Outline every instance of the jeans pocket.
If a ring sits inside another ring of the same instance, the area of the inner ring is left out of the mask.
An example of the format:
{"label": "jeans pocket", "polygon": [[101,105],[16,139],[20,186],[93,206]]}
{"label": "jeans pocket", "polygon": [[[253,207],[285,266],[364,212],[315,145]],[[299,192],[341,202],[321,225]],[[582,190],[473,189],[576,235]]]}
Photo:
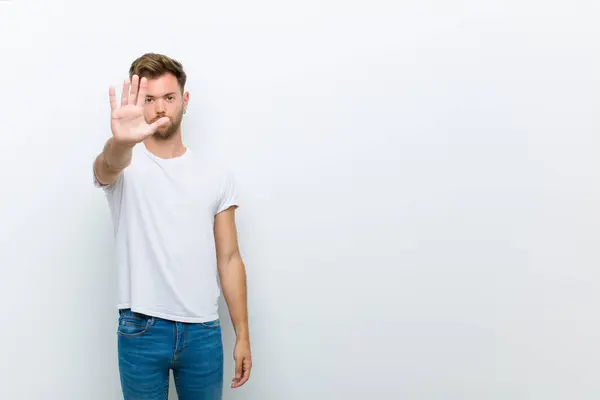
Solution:
{"label": "jeans pocket", "polygon": [[150,324],[151,318],[150,316],[130,311],[132,310],[122,310],[120,313],[118,323],[118,334],[126,336],[138,336],[146,332]]}
{"label": "jeans pocket", "polygon": [[213,329],[221,327],[220,326],[220,320],[218,319],[215,320],[198,323],[205,328],[213,328]]}

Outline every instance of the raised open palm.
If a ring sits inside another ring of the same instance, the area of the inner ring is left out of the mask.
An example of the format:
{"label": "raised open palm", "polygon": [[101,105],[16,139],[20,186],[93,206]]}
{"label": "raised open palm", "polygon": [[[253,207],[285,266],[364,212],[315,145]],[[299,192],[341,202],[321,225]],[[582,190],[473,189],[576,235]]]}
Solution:
{"label": "raised open palm", "polygon": [[138,76],[134,75],[131,81],[131,89],[128,81],[124,82],[120,108],[118,107],[114,87],[109,88],[109,93],[111,108],[111,129],[114,137],[119,143],[130,144],[135,144],[141,142],[145,139],[150,136],[159,128],[170,121],[168,117],[163,117],[149,125],[145,120],[143,106],[146,97],[147,87],[147,80],[145,77],[140,80]]}

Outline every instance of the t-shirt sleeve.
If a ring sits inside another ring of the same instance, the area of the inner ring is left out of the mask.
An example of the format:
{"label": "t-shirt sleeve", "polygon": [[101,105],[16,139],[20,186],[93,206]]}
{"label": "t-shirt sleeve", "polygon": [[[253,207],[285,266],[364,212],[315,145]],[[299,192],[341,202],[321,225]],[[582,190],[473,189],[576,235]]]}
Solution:
{"label": "t-shirt sleeve", "polygon": [[99,182],[96,174],[95,161],[92,164],[92,175],[93,183],[96,188],[106,188],[110,185],[106,185]]}
{"label": "t-shirt sleeve", "polygon": [[116,233],[117,225],[120,218],[122,206],[124,181],[125,171],[122,172],[113,184],[106,185],[99,182],[96,176],[94,167],[92,167],[92,177],[94,186],[102,189],[106,197],[114,223],[115,235]]}
{"label": "t-shirt sleeve", "polygon": [[226,171],[223,176],[222,181],[220,195],[219,200],[217,206],[216,215],[232,206],[239,207],[239,196],[238,189],[236,184],[234,175],[230,171]]}

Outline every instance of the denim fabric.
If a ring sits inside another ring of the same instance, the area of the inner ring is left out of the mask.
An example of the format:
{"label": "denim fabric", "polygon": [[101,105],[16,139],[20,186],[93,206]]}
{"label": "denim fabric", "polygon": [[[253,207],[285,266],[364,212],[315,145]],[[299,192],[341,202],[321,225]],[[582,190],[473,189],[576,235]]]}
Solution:
{"label": "denim fabric", "polygon": [[219,320],[202,323],[186,323],[170,321],[138,313],[127,309],[119,311],[118,332],[118,361],[122,392],[125,400],[168,400],[169,370],[173,371],[174,380],[179,400],[221,400],[223,388],[223,357],[222,334]]}

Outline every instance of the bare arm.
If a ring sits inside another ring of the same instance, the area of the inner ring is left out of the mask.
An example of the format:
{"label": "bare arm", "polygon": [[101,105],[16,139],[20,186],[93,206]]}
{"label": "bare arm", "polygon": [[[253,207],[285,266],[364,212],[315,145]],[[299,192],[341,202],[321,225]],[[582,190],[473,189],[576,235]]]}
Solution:
{"label": "bare arm", "polygon": [[232,207],[222,212],[215,217],[215,234],[219,275],[224,296],[227,303],[236,334],[238,340],[249,340],[246,294],[247,295],[245,267],[238,248],[237,232],[234,215],[235,209]]}
{"label": "bare arm", "polygon": [[94,164],[94,171],[98,182],[104,185],[109,185],[114,183],[117,179],[119,175],[131,162],[133,145],[129,144],[123,144],[116,141],[113,137],[107,141],[103,150],[96,158]]}
{"label": "bare arm", "polygon": [[233,379],[232,387],[238,387],[242,385],[248,380],[251,367],[250,342],[249,334],[247,304],[247,291],[245,267],[240,254],[237,237],[237,230],[235,222],[235,208],[231,207],[215,216],[215,234],[218,268],[223,294],[227,304],[236,335],[236,344],[234,356],[236,363],[236,375]]}

